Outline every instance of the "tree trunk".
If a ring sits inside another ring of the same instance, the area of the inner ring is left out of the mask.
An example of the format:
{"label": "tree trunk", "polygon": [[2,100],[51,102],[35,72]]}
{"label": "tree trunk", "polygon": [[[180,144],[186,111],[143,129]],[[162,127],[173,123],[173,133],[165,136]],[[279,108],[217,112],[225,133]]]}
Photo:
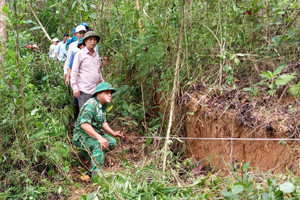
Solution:
{"label": "tree trunk", "polygon": [[103,16],[104,8],[104,0],[102,0],[100,6],[100,19],[101,35],[101,45],[102,51],[101,55],[102,59],[104,56],[103,45],[104,47],[105,33],[104,35],[105,31],[104,20]]}
{"label": "tree trunk", "polygon": [[14,5],[14,12],[15,10],[16,19],[17,19],[15,23],[16,23],[15,27],[16,33],[16,62],[18,70],[18,74],[20,83],[20,92],[22,100],[22,107],[23,123],[23,127],[24,133],[21,135],[20,140],[26,147],[26,155],[28,155],[29,146],[27,126],[26,114],[25,103],[25,98],[22,81],[21,67],[20,62],[19,42],[19,22],[17,10],[17,0],[15,0]]}
{"label": "tree trunk", "polygon": [[266,31],[267,29],[266,33],[267,32],[266,34],[268,43],[267,45],[269,45],[271,42],[270,26],[270,8],[269,1],[266,1],[266,8],[267,22],[267,26]]}
{"label": "tree trunk", "polygon": [[184,14],[185,16],[184,9],[185,1],[183,0],[182,4],[181,15],[181,25],[179,34],[178,47],[177,55],[176,64],[174,75],[174,79],[172,92],[171,103],[169,118],[168,126],[167,130],[165,143],[164,145],[163,164],[163,172],[165,172],[166,168],[167,152],[169,148],[168,149],[168,144],[170,136],[172,125],[175,106],[175,99],[179,86],[179,73],[180,67],[179,69],[180,63],[180,57],[182,53],[181,51],[182,49],[182,41],[184,26]]}
{"label": "tree trunk", "polygon": [[[6,51],[5,46],[5,44],[7,40],[6,23],[4,16],[4,12],[3,14],[2,10],[5,5],[5,0],[0,0],[0,44],[1,48],[0,53],[0,62],[3,63],[5,62],[5,58],[4,56]],[[0,67],[0,72],[2,69],[2,67]]]}
{"label": "tree trunk", "polygon": [[111,13],[110,11],[111,7],[111,0],[108,0],[107,3],[106,13],[107,11],[106,16],[107,14],[107,20],[110,21],[110,17]]}
{"label": "tree trunk", "polygon": [[143,32],[142,17],[142,12],[140,10],[140,4],[139,0],[136,0],[135,4],[136,2],[136,10],[137,10],[139,14],[139,18],[137,22],[139,28],[139,32],[142,33]]}

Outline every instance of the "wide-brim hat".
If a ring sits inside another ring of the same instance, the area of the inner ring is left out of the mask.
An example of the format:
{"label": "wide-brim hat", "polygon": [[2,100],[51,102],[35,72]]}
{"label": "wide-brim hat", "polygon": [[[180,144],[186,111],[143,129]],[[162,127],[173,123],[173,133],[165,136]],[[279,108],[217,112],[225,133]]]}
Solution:
{"label": "wide-brim hat", "polygon": [[96,37],[97,41],[97,44],[100,40],[100,35],[99,37],[95,31],[89,31],[85,33],[83,40],[83,43],[85,46],[85,42],[84,42],[87,38],[92,37]]}
{"label": "wide-brim hat", "polygon": [[77,47],[80,48],[80,45],[84,44],[83,43],[83,38],[81,38],[78,43]]}
{"label": "wide-brim hat", "polygon": [[93,96],[97,96],[95,95],[100,92],[109,90],[113,92],[111,93],[115,93],[116,91],[112,86],[110,83],[106,82],[101,82],[103,83],[99,83],[96,88],[95,93],[94,91]]}

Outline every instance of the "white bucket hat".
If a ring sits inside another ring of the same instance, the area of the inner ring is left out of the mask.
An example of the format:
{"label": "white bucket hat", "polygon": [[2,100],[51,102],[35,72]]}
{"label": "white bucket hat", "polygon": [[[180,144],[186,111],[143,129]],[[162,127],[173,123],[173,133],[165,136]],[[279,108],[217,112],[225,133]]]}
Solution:
{"label": "white bucket hat", "polygon": [[59,39],[58,38],[54,38],[53,40],[52,38],[52,42],[59,42]]}
{"label": "white bucket hat", "polygon": [[77,26],[75,32],[77,33],[81,31],[86,31],[86,27],[82,25],[78,25],[80,26]]}

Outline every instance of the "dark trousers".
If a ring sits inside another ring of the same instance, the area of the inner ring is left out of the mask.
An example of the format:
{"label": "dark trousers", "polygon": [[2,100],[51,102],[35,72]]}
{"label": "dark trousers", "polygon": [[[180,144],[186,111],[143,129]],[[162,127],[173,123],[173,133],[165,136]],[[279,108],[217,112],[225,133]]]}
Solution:
{"label": "dark trousers", "polygon": [[80,110],[82,106],[83,106],[85,102],[93,96],[92,94],[87,94],[81,91],[80,90],[80,94],[78,100],[79,106],[79,110]]}
{"label": "dark trousers", "polygon": [[74,120],[76,121],[79,114],[79,108],[78,99],[76,98],[74,98]]}

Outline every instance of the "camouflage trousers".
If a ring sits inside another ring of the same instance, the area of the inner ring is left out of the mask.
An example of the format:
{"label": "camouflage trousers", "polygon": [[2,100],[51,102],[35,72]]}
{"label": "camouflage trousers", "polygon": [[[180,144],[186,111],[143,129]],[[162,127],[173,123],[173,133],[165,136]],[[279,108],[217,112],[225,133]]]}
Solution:
{"label": "camouflage trousers", "polygon": [[99,172],[99,170],[98,163],[102,169],[102,166],[103,168],[105,158],[105,154],[110,150],[111,150],[115,149],[116,145],[116,141],[112,136],[105,134],[101,136],[108,140],[109,148],[105,150],[102,150],[100,144],[97,139],[91,137],[87,138],[81,138],[77,141],[74,141],[74,145],[78,147],[83,149],[81,152],[82,155],[87,158],[91,160],[92,164],[92,166],[90,170],[92,172]]}

